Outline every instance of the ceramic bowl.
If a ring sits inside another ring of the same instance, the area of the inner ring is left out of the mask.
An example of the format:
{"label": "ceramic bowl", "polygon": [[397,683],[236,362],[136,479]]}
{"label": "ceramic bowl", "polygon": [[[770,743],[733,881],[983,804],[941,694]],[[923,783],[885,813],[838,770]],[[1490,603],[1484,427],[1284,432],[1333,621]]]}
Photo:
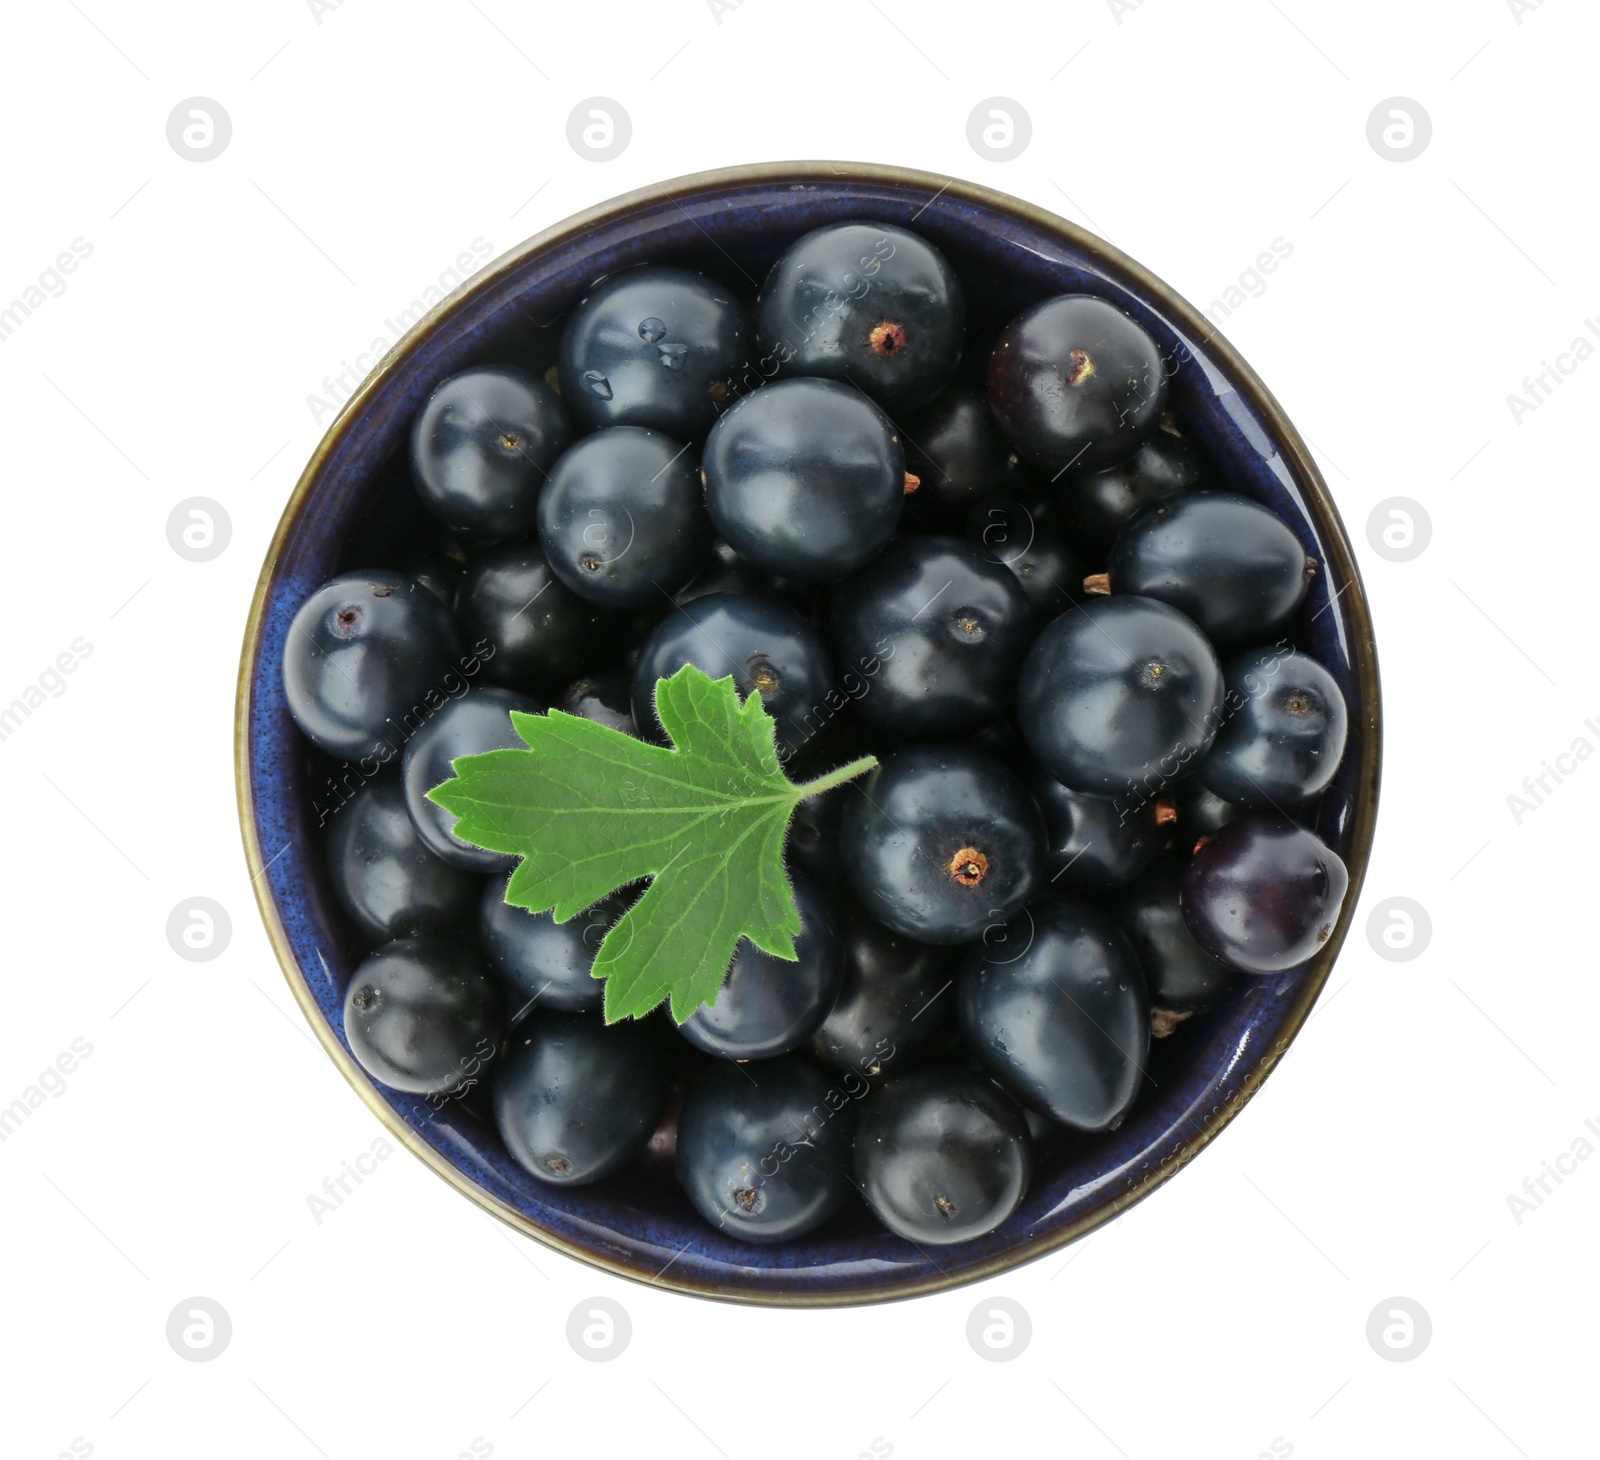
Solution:
{"label": "ceramic bowl", "polygon": [[[343,407],[299,479],[270,547],[249,616],[240,673],[236,741],[239,802],[247,857],[266,927],[295,997],[322,1045],[360,1096],[402,1143],[461,1192],[531,1238],[610,1272],[688,1294],[766,1304],[829,1305],[908,1297],[992,1276],[1062,1247],[1152,1193],[1206,1146],[1259,1088],[1309,1014],[1350,927],[1373,837],[1379,772],[1380,690],[1368,607],[1344,527],[1304,442],[1261,381],[1196,308],[1120,251],[1047,211],[972,183],[883,165],[788,163],[734,168],[671,181],[617,198],[548,229],[482,269],[411,328]],[[369,509],[403,475],[410,419],[440,380],[481,359],[519,359],[541,371],[553,360],[561,320],[595,279],[634,263],[674,263],[699,268],[750,296],[784,246],[810,228],[851,217],[882,220],[921,231],[945,253],[965,282],[972,347],[980,349],[1025,305],[1064,291],[1092,291],[1125,309],[1157,340],[1170,364],[1171,401],[1186,429],[1220,465],[1229,487],[1264,502],[1289,524],[1321,567],[1309,590],[1307,645],[1338,681],[1349,703],[1351,736],[1340,774],[1320,803],[1316,828],[1349,864],[1351,886],[1333,935],[1312,962],[1279,976],[1242,979],[1222,1007],[1154,1044],[1145,1094],[1116,1133],[1048,1145],[1022,1207],[994,1233],[963,1245],[925,1251],[882,1230],[863,1209],[843,1214],[799,1242],[755,1247],[711,1229],[666,1178],[627,1177],[586,1188],[545,1187],[517,1166],[470,1099],[439,1108],[375,1084],[350,1056],[340,1011],[346,983],[364,952],[337,908],[324,867],[308,779],[317,773],[286,709],[279,673],[285,638],[296,607],[323,581],[346,567],[384,565],[406,523]]]}

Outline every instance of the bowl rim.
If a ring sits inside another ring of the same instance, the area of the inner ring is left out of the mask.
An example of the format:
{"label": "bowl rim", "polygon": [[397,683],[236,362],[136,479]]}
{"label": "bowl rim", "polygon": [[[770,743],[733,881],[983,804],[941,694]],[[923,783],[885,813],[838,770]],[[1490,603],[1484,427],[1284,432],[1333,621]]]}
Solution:
{"label": "bowl rim", "polygon": [[[1045,1256],[1120,1216],[1186,1166],[1246,1105],[1304,1026],[1348,935],[1370,860],[1381,780],[1381,694],[1376,649],[1364,583],[1341,517],[1307,445],[1265,383],[1204,314],[1152,271],[1108,242],[1043,207],[976,182],[891,164],[802,160],[738,165],[686,174],[629,191],[560,220],[504,252],[434,305],[399,338],[341,407],[314,449],[283,509],[255,584],[245,628],[236,688],[234,735],[236,799],[251,886],[271,944],[292,994],[323,1050],[391,1136],[464,1196],[523,1235],[609,1275],[694,1297],[767,1307],[847,1307],[907,1299],[983,1281]],[[848,179],[948,195],[1056,235],[1085,256],[1117,272],[1203,341],[1280,446],[1325,536],[1325,544],[1345,581],[1353,666],[1365,709],[1351,742],[1362,767],[1353,804],[1349,887],[1333,933],[1313,962],[1271,1045],[1257,1054],[1234,1097],[1209,1112],[1173,1156],[1126,1192],[1106,1199],[1070,1221],[955,1273],[887,1283],[871,1290],[753,1290],[662,1272],[655,1276],[547,1230],[489,1194],[437,1152],[386,1102],[326,1025],[298,966],[265,873],[249,767],[252,685],[263,633],[266,598],[284,550],[323,468],[352,424],[417,346],[465,301],[495,286],[535,255],[639,208],[749,184],[835,183]]]}

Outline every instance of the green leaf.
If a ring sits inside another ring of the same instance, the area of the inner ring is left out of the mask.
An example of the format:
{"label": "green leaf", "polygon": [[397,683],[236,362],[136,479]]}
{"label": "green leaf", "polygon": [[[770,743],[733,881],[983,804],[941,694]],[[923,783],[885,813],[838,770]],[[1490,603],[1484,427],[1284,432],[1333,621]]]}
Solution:
{"label": "green leaf", "polygon": [[673,746],[653,745],[608,727],[558,711],[539,716],[512,712],[513,727],[528,748],[498,750],[454,761],[455,777],[429,792],[430,798],[459,818],[454,833],[477,846],[521,857],[507,887],[507,902],[566,921],[614,890],[650,878],[645,893],[608,933],[594,961],[594,976],[605,979],[606,1021],[642,1016],[666,999],[678,1023],[716,999],[740,938],[777,957],[792,961],[801,924],[783,859],[785,835],[796,804],[872,769],[876,758],[868,757],[800,786],[785,777],[775,752],[774,721],[756,693],[741,703],[731,677],[713,681],[700,668],[686,666],[656,685],[656,710]]}

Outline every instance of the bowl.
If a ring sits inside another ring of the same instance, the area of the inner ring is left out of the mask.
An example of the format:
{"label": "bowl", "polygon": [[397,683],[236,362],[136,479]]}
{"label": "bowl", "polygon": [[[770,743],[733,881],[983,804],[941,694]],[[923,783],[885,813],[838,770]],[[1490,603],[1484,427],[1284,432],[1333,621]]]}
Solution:
{"label": "bowl", "polygon": [[[1379,779],[1380,689],[1367,601],[1339,514],[1301,438],[1263,383],[1197,309],[1120,251],[1050,212],[973,183],[886,165],[804,162],[737,167],[664,182],[595,207],[542,232],[487,266],[415,324],[346,403],[303,471],[271,543],[250,610],[239,677],[235,743],[239,806],[248,865],[266,928],[295,998],[321,1044],[362,1099],[402,1144],[465,1195],[530,1238],[611,1273],[687,1294],[762,1304],[820,1306],[904,1298],[990,1277],[1051,1252],[1112,1219],[1183,1169],[1254,1095],[1301,1027],[1325,983],[1352,921],[1374,831]],[[1315,828],[1346,861],[1352,880],[1335,930],[1313,961],[1277,976],[1242,979],[1221,1007],[1154,1044],[1146,1092],[1117,1131],[1091,1140],[1061,1139],[1043,1149],[1027,1199],[1004,1225],[983,1238],[929,1253],[879,1228],[863,1207],[790,1244],[755,1247],[712,1230],[670,1182],[640,1174],[578,1189],[546,1187],[517,1167],[474,1101],[431,1102],[380,1087],[354,1061],[341,1026],[344,987],[364,951],[340,913],[323,866],[309,778],[320,774],[287,711],[279,671],[291,617],[307,595],[339,570],[393,561],[378,555],[407,530],[404,510],[371,511],[374,501],[404,478],[409,422],[432,388],[453,372],[484,359],[519,359],[542,372],[554,358],[560,320],[598,277],[639,262],[695,266],[750,295],[782,248],[806,230],[850,217],[909,226],[932,240],[962,274],[969,302],[969,341],[984,342],[1025,305],[1064,291],[1089,291],[1116,302],[1154,336],[1169,363],[1173,408],[1234,489],[1265,503],[1289,524],[1321,567],[1310,587],[1305,645],[1335,677],[1349,702],[1351,733],[1342,768],[1316,810]]]}

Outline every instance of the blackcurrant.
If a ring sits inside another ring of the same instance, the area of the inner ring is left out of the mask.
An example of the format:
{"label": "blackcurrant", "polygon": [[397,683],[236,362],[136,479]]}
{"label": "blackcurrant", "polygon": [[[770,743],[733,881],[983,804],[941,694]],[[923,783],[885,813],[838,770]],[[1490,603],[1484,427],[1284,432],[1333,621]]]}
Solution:
{"label": "blackcurrant", "polygon": [[1056,487],[1073,524],[1087,546],[1101,554],[1107,553],[1123,529],[1144,507],[1202,486],[1207,479],[1205,463],[1191,442],[1166,426],[1166,421],[1125,461],[1100,471],[1069,474]]}
{"label": "blackcurrant", "polygon": [[469,564],[458,591],[455,616],[465,644],[481,656],[483,677],[498,684],[551,691],[588,667],[599,653],[605,622],[594,606],[577,597],[556,576],[535,543],[516,543],[497,548]]}
{"label": "blackcurrant", "polygon": [[703,461],[707,510],[720,535],[741,555],[770,572],[808,579],[834,578],[867,562],[888,540],[898,523],[907,484],[902,443],[892,423],[870,399],[853,386],[832,380],[799,379],[776,382],[743,399],[720,419],[707,440]]}
{"label": "blackcurrant", "polygon": [[1180,906],[1182,865],[1164,865],[1125,891],[1121,899],[1120,922],[1144,972],[1152,1006],[1152,1033],[1159,1037],[1171,1032],[1180,1020],[1211,1008],[1238,978],[1235,971],[1203,949],[1190,932]]}
{"label": "blackcurrant", "polygon": [[582,438],[556,462],[538,505],[539,542],[552,569],[577,595],[607,608],[661,607],[696,573],[712,538],[695,470],[685,448],[661,433],[632,426],[617,426]]}
{"label": "blackcurrant", "polygon": [[560,924],[550,912],[533,913],[505,902],[506,880],[495,876],[484,885],[479,908],[479,937],[486,962],[506,985],[509,1008],[514,1022],[531,1009],[570,1011],[599,1009],[603,995],[603,983],[590,975],[593,961],[603,939],[624,911],[625,903],[614,895]]}
{"label": "blackcurrant", "polygon": [[376,570],[342,574],[316,590],[296,612],[285,637],[282,674],[287,706],[297,726],[318,747],[338,759],[374,761],[373,769],[398,755],[415,724],[428,713],[430,696],[441,697],[450,690],[445,679],[454,673],[457,644],[449,613],[434,594],[400,573]]}
{"label": "blackcurrant", "polygon": [[713,1002],[696,1010],[679,1028],[683,1037],[705,1052],[736,1060],[764,1060],[799,1048],[817,1031],[833,1005],[842,979],[841,947],[831,910],[822,892],[804,876],[791,873],[801,930],[794,939],[798,962],[774,957],[742,939],[737,946],[729,971]]}
{"label": "blackcurrant", "polygon": [[1030,774],[1030,787],[1044,817],[1046,832],[1046,870],[1051,888],[1061,892],[1095,892],[1131,883],[1152,865],[1169,838],[1178,813],[1171,801],[1130,797],[1122,799],[1091,795],[1066,787],[1036,766]]}
{"label": "blackcurrant", "polygon": [[667,1091],[652,1031],[629,1024],[607,1027],[588,1014],[537,1014],[515,1033],[494,1085],[494,1114],[501,1137],[517,1163],[541,1181],[556,1185],[585,1185],[624,1168],[644,1150],[666,1105]]}
{"label": "blackcurrant", "polygon": [[741,370],[752,352],[755,334],[745,309],[730,291],[703,275],[678,267],[642,266],[611,275],[592,289],[570,316],[562,336],[558,371],[564,398],[585,429],[595,430],[618,425],[647,427],[688,442],[702,436],[732,399]]}
{"label": "blackcurrant", "polygon": [[973,507],[1001,490],[1010,475],[1010,448],[1001,435],[982,394],[966,386],[956,384],[925,408],[902,421],[907,470],[919,478],[919,487],[906,504],[907,511],[939,531],[960,531]]}
{"label": "blackcurrant", "polygon": [[1008,324],[991,352],[988,375],[988,400],[1004,432],[1022,458],[1054,476],[1066,470],[1091,471],[1107,468],[1132,455],[1158,425],[1167,394],[1167,374],[1160,350],[1149,334],[1111,303],[1090,295],[1067,293],[1029,308]]}
{"label": "blackcurrant", "polygon": [[334,890],[344,908],[368,937],[379,942],[405,937],[442,935],[464,919],[478,893],[474,876],[440,858],[422,841],[408,814],[404,792],[397,780],[385,779],[370,782],[336,812],[327,840],[327,863]]}
{"label": "blackcurrant", "polygon": [[1036,904],[1013,921],[1023,926],[996,949],[970,952],[958,986],[958,1011],[970,1047],[993,1076],[1018,1100],[1079,1131],[1106,1131],[1120,1124],[1139,1092],[1150,1038],[1150,1005],[1145,980],[1127,940],[1112,922],[1086,905],[1060,899]]}
{"label": "blackcurrant", "polygon": [[671,610],[644,642],[632,680],[633,715],[640,730],[660,734],[654,703],[657,682],[691,663],[716,680],[731,674],[741,695],[757,692],[776,723],[780,752],[785,758],[824,726],[830,713],[824,702],[832,686],[832,667],[820,634],[794,609],[776,599],[747,594],[712,594]]}
{"label": "blackcurrant", "polygon": [[1285,649],[1271,648],[1246,651],[1225,665],[1227,715],[1197,774],[1208,790],[1230,802],[1255,809],[1282,809],[1318,795],[1332,779],[1343,755],[1347,731],[1347,711],[1342,694],[1330,673],[1305,654]]}
{"label": "blackcurrant", "polygon": [[542,714],[546,706],[498,686],[479,686],[439,710],[407,744],[402,765],[402,779],[408,811],[422,841],[436,855],[455,866],[479,873],[506,872],[517,862],[513,855],[486,850],[462,840],[454,834],[456,815],[428,799],[428,793],[452,777],[452,763],[458,758],[494,750],[526,748],[512,726],[511,713]]}
{"label": "blackcurrant", "polygon": [[752,1243],[789,1241],[817,1227],[842,1206],[851,1194],[848,1164],[855,1113],[852,1095],[835,1084],[836,1077],[808,1060],[792,1057],[743,1065],[721,1064],[709,1068],[687,1099],[678,1126],[676,1169],[680,1185],[702,1216],[718,1230]]}
{"label": "blackcurrant", "polygon": [[620,673],[591,676],[577,680],[562,693],[554,707],[562,711],[631,735],[637,734],[631,707],[631,677]]}
{"label": "blackcurrant", "polygon": [[953,1031],[955,1002],[951,986],[956,972],[952,950],[917,943],[896,933],[851,906],[842,912],[843,979],[837,999],[811,1044],[814,1054],[841,1070],[871,1077],[899,1074],[946,1048]]}
{"label": "blackcurrant", "polygon": [[520,370],[505,365],[470,368],[441,383],[415,418],[411,438],[413,476],[422,502],[449,528],[484,542],[532,532],[538,499],[548,471],[570,440],[570,428],[561,401],[547,384]]}
{"label": "blackcurrant", "polygon": [[1032,1168],[1031,1143],[1023,1113],[1009,1095],[981,1075],[952,1065],[914,1071],[890,1080],[864,1103],[854,1142],[854,1175],[871,1209],[891,1232],[919,1245],[948,1245],[969,1240],[993,1231],[1010,1217],[1025,1196]]}
{"label": "blackcurrant", "polygon": [[1074,790],[1105,796],[1127,796],[1165,785],[1210,745],[1219,724],[1223,701],[1222,671],[1214,650],[1195,624],[1180,612],[1154,599],[1119,595],[1091,599],[1055,619],[1037,637],[1022,667],[1017,705],[1020,728],[1035,757],[1053,777]]}
{"label": "blackcurrant", "polygon": [[975,938],[1016,911],[1033,891],[1043,869],[1044,831],[1039,809],[1018,777],[1002,763],[979,749],[935,744],[898,751],[848,789],[841,831],[841,852],[852,887],[869,913],[887,926],[921,943],[952,944]]}
{"label": "blackcurrant", "polygon": [[1027,597],[1012,574],[973,545],[956,538],[914,536],[901,539],[836,590],[830,619],[837,661],[861,673],[866,685],[855,710],[866,725],[899,738],[953,737],[979,728],[1008,710],[1032,626]]}
{"label": "blackcurrant", "polygon": [[1243,814],[1205,841],[1185,871],[1181,894],[1182,915],[1199,945],[1245,974],[1270,974],[1296,966],[1314,955],[1330,939],[1350,880],[1342,859],[1313,833],[1276,811]]}
{"label": "blackcurrant", "polygon": [[461,941],[409,937],[383,945],[357,968],[347,988],[343,1012],[346,1038],[359,1064],[375,1079],[392,1088],[414,1094],[443,1094],[463,1086],[495,1058],[504,1031],[504,1005],[499,985]]}
{"label": "blackcurrant", "polygon": [[914,407],[931,399],[951,378],[959,361],[964,335],[964,304],[960,284],[942,255],[927,240],[890,224],[853,220],[825,226],[800,237],[773,266],[761,288],[756,315],[765,371],[769,363],[786,376],[826,377],[853,382],[893,411]]}
{"label": "blackcurrant", "polygon": [[1314,569],[1294,532],[1276,515],[1253,500],[1232,493],[1205,491],[1177,495],[1144,510],[1129,524],[1113,548],[1108,575],[1112,593],[1156,598],[1187,614],[1219,647],[1271,642],[1285,630],[1304,599]]}

